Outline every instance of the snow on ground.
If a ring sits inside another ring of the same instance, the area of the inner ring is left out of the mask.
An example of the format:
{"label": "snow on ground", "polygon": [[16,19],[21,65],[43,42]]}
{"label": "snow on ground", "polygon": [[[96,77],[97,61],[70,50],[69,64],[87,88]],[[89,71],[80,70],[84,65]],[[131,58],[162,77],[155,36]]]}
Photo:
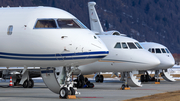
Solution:
{"label": "snow on ground", "polygon": [[[180,74],[180,65],[174,65],[173,67],[168,69],[168,72],[171,74]],[[104,80],[119,80],[119,78],[117,77],[113,78],[104,78]],[[114,72],[101,72],[101,74],[111,74]],[[37,67],[29,67],[31,68],[27,68],[30,69],[40,69]],[[152,71],[148,71],[149,74],[153,74],[156,72]],[[35,80],[42,79],[42,77],[37,77],[39,78],[32,78]],[[175,79],[180,79],[180,77],[175,77]],[[95,80],[92,78],[87,78],[90,80]],[[19,69],[23,69],[20,67],[17,68]],[[3,69],[8,69],[6,67]],[[0,82],[2,80],[0,77]],[[10,68],[13,69],[18,69],[14,68]],[[119,72],[119,74],[120,74],[120,73]]]}

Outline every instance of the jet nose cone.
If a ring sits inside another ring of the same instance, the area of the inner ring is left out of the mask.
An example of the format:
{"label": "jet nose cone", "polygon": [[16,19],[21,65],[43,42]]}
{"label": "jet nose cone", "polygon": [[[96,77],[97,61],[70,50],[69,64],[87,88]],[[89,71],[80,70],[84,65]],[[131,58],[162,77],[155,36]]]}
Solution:
{"label": "jet nose cone", "polygon": [[158,66],[161,62],[160,61],[157,57],[152,54],[148,54],[150,55],[146,58],[149,58],[146,60],[148,64],[147,65],[147,69],[151,69]]}
{"label": "jet nose cone", "polygon": [[149,64],[151,67],[155,67],[159,65],[160,64],[160,60],[155,56],[151,56],[151,58],[149,60]]}
{"label": "jet nose cone", "polygon": [[174,59],[171,59],[165,63],[167,67],[168,68],[169,68],[173,67],[175,63]]}
{"label": "jet nose cone", "polygon": [[101,51],[102,51],[107,54],[106,55],[110,54],[109,53],[109,51],[107,47],[103,44],[101,47]]}

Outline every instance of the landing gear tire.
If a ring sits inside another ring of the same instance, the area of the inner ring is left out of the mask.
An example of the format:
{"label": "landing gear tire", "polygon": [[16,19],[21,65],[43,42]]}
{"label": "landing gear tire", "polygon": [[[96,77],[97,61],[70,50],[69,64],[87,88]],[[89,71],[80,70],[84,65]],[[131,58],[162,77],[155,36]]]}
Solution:
{"label": "landing gear tire", "polygon": [[160,82],[160,79],[155,79],[155,82]]}
{"label": "landing gear tire", "polygon": [[75,91],[71,86],[70,89],[70,95],[75,95]]}
{"label": "landing gear tire", "polygon": [[141,82],[144,82],[144,75],[141,75]]}
{"label": "landing gear tire", "polygon": [[33,88],[34,86],[34,82],[31,78],[29,81],[29,88]]}
{"label": "landing gear tire", "polygon": [[87,82],[88,82],[88,78],[86,77],[84,81]]}
{"label": "landing gear tire", "polygon": [[65,99],[67,98],[68,94],[68,89],[66,87],[62,87],[60,90],[59,95],[60,98]]}
{"label": "landing gear tire", "polygon": [[125,88],[125,84],[122,84],[121,89],[124,90]]}
{"label": "landing gear tire", "polygon": [[29,81],[27,80],[25,80],[23,84],[23,88],[28,88],[29,86]]}
{"label": "landing gear tire", "polygon": [[17,79],[15,83],[14,81],[14,86],[19,86],[20,80],[22,79]]}
{"label": "landing gear tire", "polygon": [[155,77],[153,77],[152,76],[151,81],[155,81]]}
{"label": "landing gear tire", "polygon": [[28,80],[25,80],[23,84],[23,88],[33,88],[34,86],[34,82],[31,78],[28,82]]}
{"label": "landing gear tire", "polygon": [[88,86],[88,88],[93,88],[94,86],[94,84],[92,83],[87,84]]}
{"label": "landing gear tire", "polygon": [[84,84],[84,77],[85,76],[81,75],[77,78],[77,88],[83,88]]}
{"label": "landing gear tire", "polygon": [[99,76],[98,74],[95,78],[95,81],[98,82],[99,82]]}
{"label": "landing gear tire", "polygon": [[104,79],[103,75],[100,75],[99,80],[101,83],[102,83]]}

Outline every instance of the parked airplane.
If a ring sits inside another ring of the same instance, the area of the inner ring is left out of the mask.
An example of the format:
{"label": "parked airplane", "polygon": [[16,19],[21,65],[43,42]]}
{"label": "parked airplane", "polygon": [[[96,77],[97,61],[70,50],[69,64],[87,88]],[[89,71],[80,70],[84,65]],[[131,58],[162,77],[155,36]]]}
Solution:
{"label": "parked airplane", "polygon": [[147,50],[156,56],[160,61],[160,65],[158,65],[158,66],[151,69],[149,70],[154,71],[155,69],[155,73],[154,77],[151,78],[147,71],[144,71],[144,75],[141,75],[141,82],[147,81],[146,82],[150,80],[155,80],[155,78],[157,78],[156,80],[160,79],[159,78],[159,73],[163,78],[164,79],[171,82],[175,81],[175,80],[171,75],[170,77],[170,73],[166,70],[169,68],[172,68],[174,66],[175,62],[175,61],[172,55],[168,49],[168,48],[163,45],[157,43],[151,42],[141,42],[140,44]]}
{"label": "parked airplane", "polygon": [[[95,72],[123,72],[126,76],[124,77],[128,80],[127,82],[129,86],[141,86],[141,84],[136,78],[136,76],[133,76],[135,72],[131,72],[133,71],[144,70],[150,69],[157,66],[160,62],[155,56],[151,54],[140,46],[138,41],[134,40],[134,39],[122,36],[104,35],[98,35],[98,36],[106,45],[109,51],[109,55],[102,59],[97,62],[86,65],[80,66],[79,69],[81,70],[81,74],[83,75],[92,74]],[[96,80],[98,82],[103,82],[103,76],[101,75],[97,75]]]}
{"label": "parked airplane", "polygon": [[[102,41],[93,33],[88,29],[75,17],[69,13],[63,10],[55,8],[49,7],[8,7],[6,8],[0,8],[0,14],[1,18],[0,20],[1,24],[0,31],[0,67],[24,67],[22,80],[19,84],[23,83],[24,86],[28,86],[32,84],[29,81],[28,71],[27,67],[40,67],[41,75],[46,85],[49,89],[55,93],[59,94],[61,98],[65,98],[69,95],[75,95],[75,90],[73,87],[73,82],[70,81],[71,75],[74,70],[79,68],[77,66],[83,65],[94,62],[104,57],[108,54],[108,50]],[[59,67],[63,67],[60,73],[55,73],[55,70]],[[56,79],[58,75],[58,80]],[[26,82],[22,82],[24,80]]]}
{"label": "parked airplane", "polygon": [[[81,74],[85,75],[86,74],[91,74],[95,72],[121,72],[125,75],[122,77],[127,78],[124,80],[126,80],[125,84],[122,85],[122,88],[129,86],[142,86],[140,81],[139,83],[137,78],[136,80],[136,76],[134,76],[135,72],[134,71],[151,69],[152,68],[158,65],[159,65],[160,61],[153,55],[148,52],[144,49],[142,48],[138,41],[124,36],[120,36],[120,33],[116,31],[110,31],[104,32],[102,28],[98,17],[94,7],[95,6],[95,2],[89,2],[88,5],[89,9],[89,13],[90,19],[91,29],[98,34],[101,34],[97,36],[106,44],[106,45],[109,50],[109,55],[106,57],[102,59],[97,62],[91,64],[80,66],[79,69],[81,70]],[[104,82],[103,81],[103,76],[101,75],[97,75],[96,77],[96,81]],[[82,87],[83,82],[84,81],[80,79],[82,78],[78,78],[78,82],[82,82],[80,83],[79,83],[78,87]]]}
{"label": "parked airplane", "polygon": [[[142,44],[145,48],[145,49],[149,50],[147,49],[155,47],[154,49],[156,52],[156,48],[157,48],[159,52],[158,46],[159,47],[164,48],[166,53],[163,54],[158,54],[160,53],[153,54],[159,59],[161,63],[158,67],[157,65],[155,68],[152,69],[156,70],[155,76],[158,78],[158,73],[160,73],[163,78],[168,81],[175,81],[170,75],[167,71],[167,68],[171,68],[174,64],[174,59],[172,55],[165,46],[155,43],[151,43],[145,42],[147,43],[142,43]],[[101,26],[98,16],[94,7],[95,3],[94,2],[90,2],[88,6],[89,8],[89,12],[91,28],[95,33],[103,35],[121,35],[123,34],[121,34],[117,31],[112,31],[104,32]],[[142,81],[147,80],[145,81],[149,80],[145,78],[149,78],[148,72],[146,71],[140,71],[141,73],[145,74],[145,72],[146,72],[147,75],[146,76],[142,75],[141,78],[143,79],[141,79]],[[121,75],[124,76],[124,75],[121,71]],[[113,73],[117,75],[117,72]],[[161,49],[160,52],[162,53],[161,51],[164,51],[162,50]],[[122,79],[120,80],[123,80],[123,76]],[[124,36],[124,34],[122,35]],[[102,78],[102,76],[100,77]],[[102,81],[104,80],[100,80]],[[98,78],[98,75],[97,76]]]}

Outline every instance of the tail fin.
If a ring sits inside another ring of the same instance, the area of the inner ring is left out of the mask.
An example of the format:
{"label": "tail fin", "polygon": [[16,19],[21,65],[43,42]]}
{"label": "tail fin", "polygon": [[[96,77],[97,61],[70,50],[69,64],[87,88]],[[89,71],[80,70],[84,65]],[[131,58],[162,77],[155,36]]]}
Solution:
{"label": "tail fin", "polygon": [[103,31],[104,32],[101,25],[99,18],[96,11],[95,7],[93,7],[97,4],[94,2],[88,2],[89,15],[90,21],[91,30],[99,33],[100,35]]}

